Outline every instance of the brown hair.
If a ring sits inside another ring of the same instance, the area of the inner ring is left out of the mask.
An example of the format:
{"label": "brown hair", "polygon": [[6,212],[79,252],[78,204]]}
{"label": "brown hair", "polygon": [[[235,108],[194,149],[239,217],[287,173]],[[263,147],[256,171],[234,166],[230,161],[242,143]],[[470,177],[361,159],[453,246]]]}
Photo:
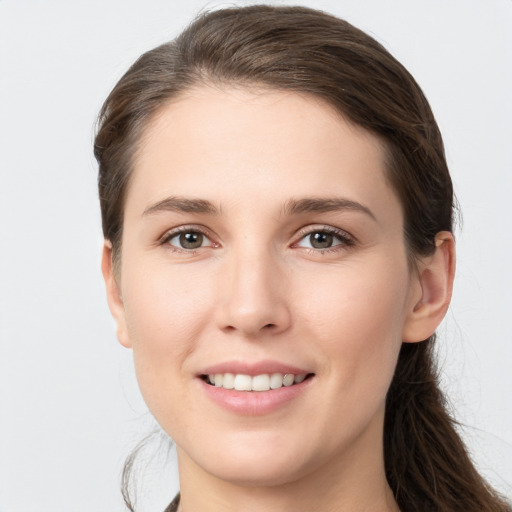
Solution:
{"label": "brown hair", "polygon": [[[120,255],[124,201],[138,143],[147,124],[164,103],[191,87],[202,84],[260,86],[309,94],[324,100],[348,119],[379,137],[387,149],[388,178],[399,196],[404,212],[405,238],[411,261],[434,250],[434,238],[439,231],[452,229],[454,204],[452,185],[445,158],[441,135],[425,96],[408,71],[376,41],[347,22],[322,12],[302,7],[257,6],[224,9],[200,15],[179,37],[142,55],[127,72],[112,91],[101,110],[94,150],[99,164],[99,189],[104,235],[113,245],[114,255]],[[433,360],[433,336],[421,343],[403,344],[394,377],[387,396],[384,436],[385,465],[388,482],[402,511],[511,511],[510,507],[486,483],[475,469],[448,413]]]}

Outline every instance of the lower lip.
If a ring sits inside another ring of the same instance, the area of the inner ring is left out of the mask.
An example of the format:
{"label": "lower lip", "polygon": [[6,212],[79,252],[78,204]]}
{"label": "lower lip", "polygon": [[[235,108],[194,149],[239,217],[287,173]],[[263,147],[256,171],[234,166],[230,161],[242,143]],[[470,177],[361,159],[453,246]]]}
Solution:
{"label": "lower lip", "polygon": [[238,391],[225,389],[221,387],[216,387],[207,383],[203,380],[199,379],[203,390],[211,400],[225,409],[238,414],[252,416],[269,414],[284,406],[302,394],[310,385],[314,377],[311,376],[301,383],[290,386],[284,386],[280,388],[267,391]]}

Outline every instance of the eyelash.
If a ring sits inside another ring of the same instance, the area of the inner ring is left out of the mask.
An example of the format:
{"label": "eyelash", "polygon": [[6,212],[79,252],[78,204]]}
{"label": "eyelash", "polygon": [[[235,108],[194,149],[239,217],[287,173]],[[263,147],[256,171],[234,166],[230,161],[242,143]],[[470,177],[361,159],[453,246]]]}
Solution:
{"label": "eyelash", "polygon": [[[200,249],[206,247],[218,247],[219,245],[212,240],[212,237],[205,228],[198,226],[181,226],[167,233],[160,239],[159,244],[165,246],[175,252],[179,252],[189,254],[194,254]],[[304,228],[298,232],[298,241],[293,243],[291,247],[300,247],[298,244],[311,235],[318,233],[333,235],[340,243],[336,245],[323,249],[310,247],[301,247],[309,253],[314,254],[325,254],[342,250],[356,245],[356,239],[351,235],[345,231],[331,226],[320,226]],[[202,246],[196,249],[192,249],[180,248],[169,243],[173,238],[185,233],[193,234],[199,234],[208,239],[211,245],[206,246]]]}
{"label": "eyelash", "polygon": [[[181,226],[168,232],[160,239],[159,244],[175,252],[189,254],[194,254],[200,249],[206,247],[218,247],[217,243],[213,242],[212,237],[206,229],[202,227],[198,226]],[[189,249],[177,247],[170,244],[170,241],[174,238],[184,233],[191,234],[199,234],[203,236],[208,240],[209,240],[211,245],[206,246],[202,246],[196,249]]]}
{"label": "eyelash", "polygon": [[299,232],[298,236],[300,237],[298,241],[293,244],[293,246],[297,246],[301,242],[309,236],[318,233],[333,235],[340,243],[336,245],[324,249],[303,247],[308,253],[317,255],[320,254],[326,254],[343,250],[354,246],[357,242],[355,238],[345,231],[331,226],[324,225],[322,226],[314,226],[305,228]]}

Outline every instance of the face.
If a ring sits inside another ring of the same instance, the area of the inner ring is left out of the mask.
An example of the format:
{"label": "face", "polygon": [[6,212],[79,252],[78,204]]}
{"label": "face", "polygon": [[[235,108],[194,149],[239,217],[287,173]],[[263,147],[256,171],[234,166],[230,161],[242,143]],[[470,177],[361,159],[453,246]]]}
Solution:
{"label": "face", "polygon": [[350,124],[319,100],[294,93],[205,88],[195,89],[164,107],[145,132],[126,199],[117,310],[118,336],[123,345],[132,347],[139,384],[150,411],[177,445],[180,464],[224,480],[252,485],[286,483],[329,469],[339,471],[382,458],[382,433],[385,398],[411,311],[418,300],[418,283],[408,267],[400,202],[386,179],[383,148],[374,136]]}

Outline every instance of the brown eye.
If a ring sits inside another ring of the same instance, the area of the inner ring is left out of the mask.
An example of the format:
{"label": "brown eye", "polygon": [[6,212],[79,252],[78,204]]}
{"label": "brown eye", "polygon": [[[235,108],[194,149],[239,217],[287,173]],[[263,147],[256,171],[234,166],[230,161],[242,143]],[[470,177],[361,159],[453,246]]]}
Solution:
{"label": "brown eye", "polygon": [[181,233],[179,239],[181,246],[186,249],[195,249],[201,247],[203,242],[203,235],[200,233]]}
{"label": "brown eye", "polygon": [[202,233],[198,231],[183,231],[185,232],[178,233],[168,238],[167,243],[179,249],[188,250],[194,250],[206,246],[210,246],[212,245],[209,239]]}
{"label": "brown eye", "polygon": [[295,245],[299,247],[318,250],[319,252],[340,247],[338,248],[353,246],[354,241],[349,234],[341,230],[332,228],[332,229],[325,228],[320,230],[311,231],[303,236]]}
{"label": "brown eye", "polygon": [[312,247],[318,249],[324,249],[332,247],[334,239],[333,235],[331,233],[321,232],[316,232],[309,235],[309,241]]}

